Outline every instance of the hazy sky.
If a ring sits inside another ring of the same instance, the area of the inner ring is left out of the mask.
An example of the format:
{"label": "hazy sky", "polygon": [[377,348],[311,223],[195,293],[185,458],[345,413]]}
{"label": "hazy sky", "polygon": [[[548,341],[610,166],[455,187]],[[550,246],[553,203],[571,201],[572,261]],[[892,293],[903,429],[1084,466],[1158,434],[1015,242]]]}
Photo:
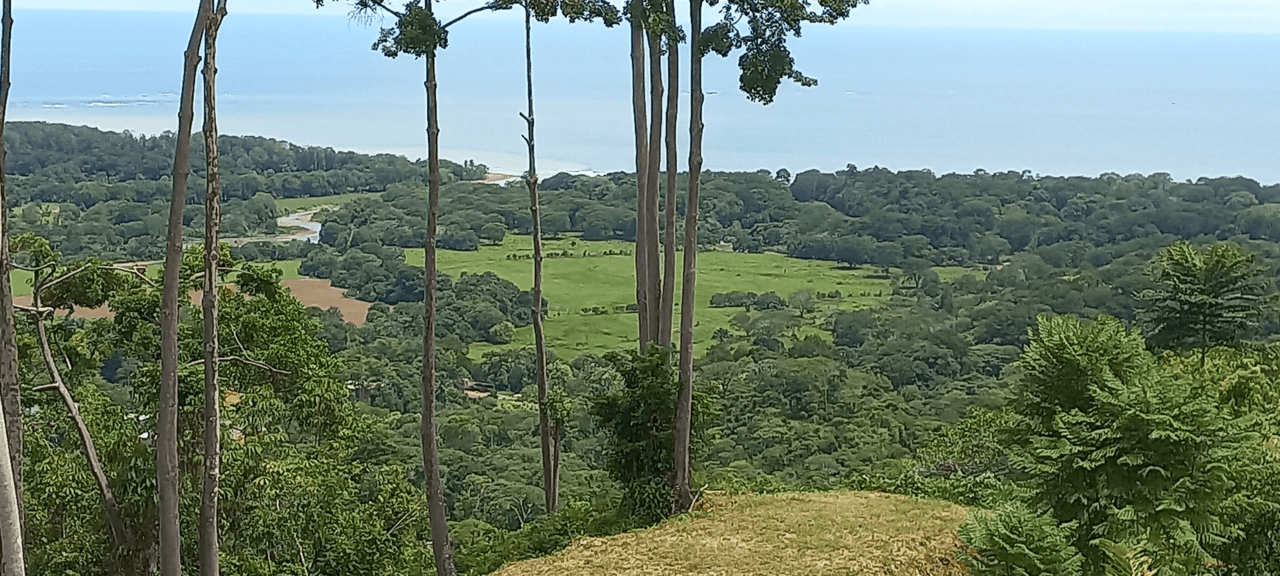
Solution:
{"label": "hazy sky", "polygon": [[[858,7],[853,25],[989,28],[1188,31],[1280,34],[1280,0],[1021,0],[872,0],[871,6]],[[14,0],[15,8],[104,10],[191,11],[199,2],[192,0]],[[304,14],[344,14],[348,1],[331,0],[326,8],[318,11],[310,0],[230,0],[230,10],[243,13]],[[482,0],[445,0],[439,3],[441,15],[456,13],[480,4]]]}

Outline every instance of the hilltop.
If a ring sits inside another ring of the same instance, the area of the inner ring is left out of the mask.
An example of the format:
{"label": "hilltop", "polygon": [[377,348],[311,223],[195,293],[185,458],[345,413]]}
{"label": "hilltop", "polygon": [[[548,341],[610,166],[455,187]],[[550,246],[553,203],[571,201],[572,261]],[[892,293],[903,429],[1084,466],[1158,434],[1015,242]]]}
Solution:
{"label": "hilltop", "polygon": [[583,538],[558,554],[511,564],[496,573],[503,576],[598,575],[620,576],[665,574],[708,575],[908,575],[938,576],[966,574],[951,553],[957,544],[956,529],[966,518],[966,510],[958,505],[871,492],[825,492],[714,497],[703,506],[704,511],[648,529],[605,538]]}

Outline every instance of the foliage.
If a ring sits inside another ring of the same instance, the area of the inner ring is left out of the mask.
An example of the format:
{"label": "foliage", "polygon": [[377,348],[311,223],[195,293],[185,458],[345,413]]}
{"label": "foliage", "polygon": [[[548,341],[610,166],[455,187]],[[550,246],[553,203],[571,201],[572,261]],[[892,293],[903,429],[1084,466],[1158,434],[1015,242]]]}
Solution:
{"label": "foliage", "polygon": [[[11,221],[16,231],[34,232],[49,239],[54,248],[72,258],[95,256],[111,262],[161,259],[171,185],[166,179],[172,167],[176,137],[171,133],[149,136],[38,122],[13,122],[5,132],[9,169],[8,201],[20,207]],[[219,135],[219,145],[224,237],[239,237],[276,234],[277,199],[328,196],[355,191],[380,192],[396,182],[425,182],[426,165],[387,154],[374,156],[292,144],[264,138]],[[200,238],[204,225],[204,137],[195,134],[192,141],[191,168],[183,235]],[[444,162],[445,181],[482,179],[488,168],[469,162],[462,165]]]}
{"label": "foliage", "polygon": [[1211,558],[1206,549],[1242,535],[1226,518],[1234,506],[1247,505],[1233,499],[1233,487],[1248,477],[1274,475],[1274,465],[1256,457],[1264,447],[1253,416],[1235,417],[1218,402],[1219,391],[1186,373],[1159,371],[1140,334],[1105,316],[1087,324],[1069,317],[1043,318],[1020,362],[1022,398],[1014,406],[1027,423],[1021,439],[1030,450],[1014,464],[1032,480],[1032,504],[1060,522],[1074,525],[1072,543],[1083,552],[1090,570],[1100,567],[1106,558],[1096,541],[1104,538],[1144,552],[1159,574],[1197,574]]}
{"label": "foliage", "polygon": [[1256,263],[1256,254],[1247,254],[1237,245],[1230,243],[1216,243],[1199,250],[1186,242],[1179,242],[1162,250],[1148,272],[1159,288],[1145,291],[1138,296],[1149,305],[1140,314],[1148,326],[1148,339],[1154,347],[1164,349],[1195,347],[1206,348],[1216,345],[1231,345],[1251,336],[1259,324],[1259,317],[1268,312],[1276,299],[1267,271]]}
{"label": "foliage", "polygon": [[1050,517],[1033,513],[1023,508],[1009,507],[994,513],[974,513],[958,530],[963,545],[957,555],[974,576],[1080,576],[1082,562],[1079,552],[1071,545],[1073,525],[1060,526]]}
{"label": "foliage", "polygon": [[[671,483],[674,467],[672,456],[675,405],[681,385],[673,369],[670,349],[652,345],[646,353],[613,353],[605,357],[621,378],[618,387],[601,390],[591,400],[590,412],[608,439],[605,469],[622,488],[621,511],[643,524],[650,524],[671,514],[674,503]],[[705,441],[705,430],[713,409],[706,385],[697,385],[695,389],[692,433],[694,448],[693,454],[696,468],[697,446]]]}
{"label": "foliage", "polygon": [[1018,421],[1009,411],[996,411],[979,408],[971,408],[965,418],[954,425],[945,428],[936,433],[915,455],[928,471],[939,475],[992,473],[998,476],[1006,476],[1009,472],[1009,453],[1017,448],[1007,439]]}

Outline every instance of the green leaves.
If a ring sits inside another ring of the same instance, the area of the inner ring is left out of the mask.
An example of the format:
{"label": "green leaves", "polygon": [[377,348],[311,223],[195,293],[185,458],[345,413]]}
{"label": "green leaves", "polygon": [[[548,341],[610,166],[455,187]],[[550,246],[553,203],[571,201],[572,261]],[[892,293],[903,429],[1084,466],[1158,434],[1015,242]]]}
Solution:
{"label": "green leaves", "polygon": [[1070,543],[1073,525],[1059,526],[1051,517],[1035,514],[1021,507],[1010,507],[995,513],[975,513],[958,529],[963,546],[956,555],[974,576],[1079,576],[1082,572],[1082,559],[1078,551]]}
{"label": "green leaves", "polygon": [[702,35],[699,58],[712,51],[724,57],[734,50],[743,50],[738,62],[740,70],[740,88],[750,99],[767,105],[772,102],[782,81],[786,79],[806,87],[817,86],[817,80],[807,76],[797,69],[787,45],[787,39],[800,37],[805,23],[832,24],[847,17],[852,9],[869,0],[819,0],[816,7],[804,0],[727,0],[722,9],[723,17],[721,21],[705,29]]}
{"label": "green leaves", "polygon": [[1011,455],[1016,467],[1032,478],[1034,505],[1060,522],[1074,522],[1073,543],[1084,554],[1091,569],[1102,570],[1109,557],[1101,538],[1141,552],[1152,570],[1161,575],[1198,574],[1210,557],[1207,548],[1241,535],[1227,519],[1237,508],[1262,505],[1258,498],[1241,493],[1240,484],[1252,478],[1274,478],[1277,471],[1275,457],[1270,459],[1255,415],[1237,416],[1216,381],[1204,379],[1205,371],[1158,365],[1138,333],[1105,316],[1089,323],[1068,317],[1041,318],[1019,365],[1023,373],[1018,411],[1032,424],[1021,440],[1031,450]]}
{"label": "green leaves", "polygon": [[1255,255],[1245,253],[1238,245],[1231,243],[1216,243],[1199,250],[1187,242],[1179,242],[1161,251],[1146,273],[1160,287],[1139,293],[1138,298],[1147,302],[1147,308],[1138,312],[1146,326],[1150,342],[1155,348],[1173,349],[1219,345],[1233,345],[1251,336],[1260,318],[1274,307],[1276,297],[1265,269],[1257,264]]}

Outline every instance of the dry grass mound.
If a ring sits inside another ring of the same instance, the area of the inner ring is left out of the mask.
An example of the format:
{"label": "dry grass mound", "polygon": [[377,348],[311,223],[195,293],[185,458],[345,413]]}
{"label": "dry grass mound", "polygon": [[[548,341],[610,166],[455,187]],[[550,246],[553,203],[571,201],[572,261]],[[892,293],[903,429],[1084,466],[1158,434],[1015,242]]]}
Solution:
{"label": "dry grass mound", "polygon": [[708,512],[683,520],[670,521],[652,529],[605,538],[584,538],[556,555],[511,564],[496,573],[506,576],[677,575],[735,576],[744,575],[862,575],[943,576],[967,574],[952,555],[959,542],[955,530],[966,519],[965,509],[957,505],[868,492],[840,492],[836,493],[798,493],[720,498],[712,501]]}

